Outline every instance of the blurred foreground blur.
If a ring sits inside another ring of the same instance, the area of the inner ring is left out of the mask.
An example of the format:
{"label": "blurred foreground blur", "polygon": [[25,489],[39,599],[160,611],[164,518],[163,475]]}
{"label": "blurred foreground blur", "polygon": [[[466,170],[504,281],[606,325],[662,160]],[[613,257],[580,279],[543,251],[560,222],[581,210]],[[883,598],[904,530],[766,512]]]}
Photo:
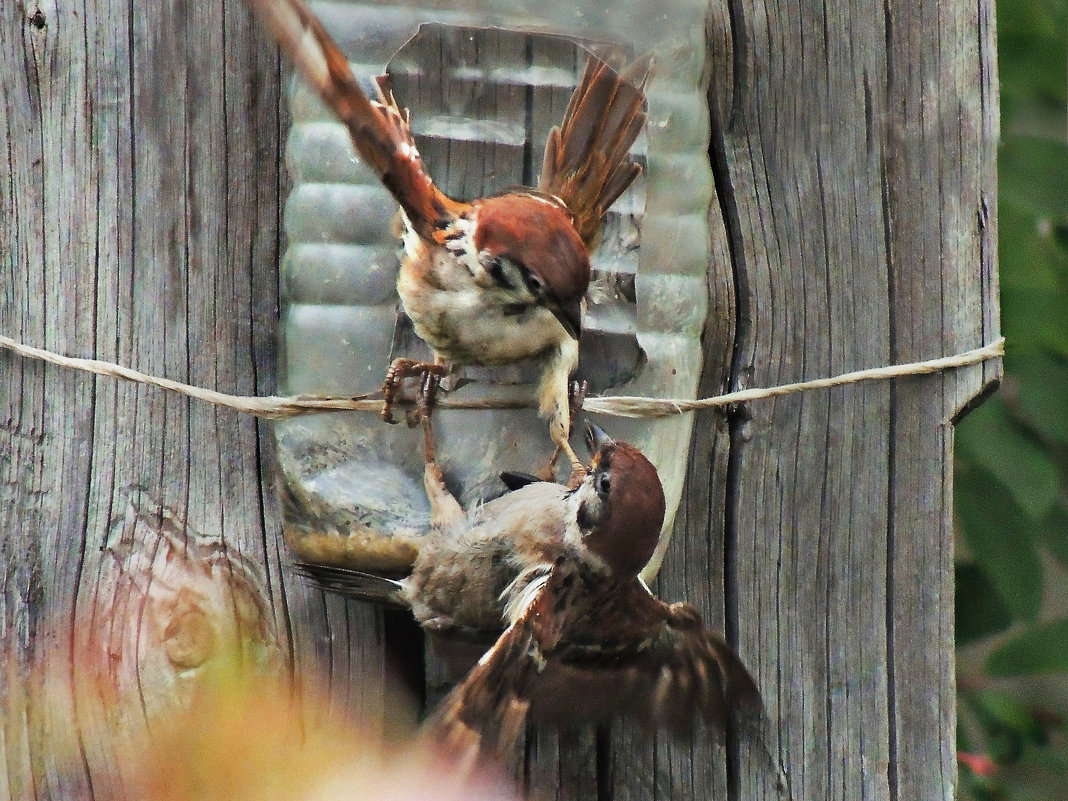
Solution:
{"label": "blurred foreground blur", "polygon": [[[518,793],[494,766],[455,766],[410,731],[381,731],[330,705],[326,696],[316,691],[310,676],[298,682],[262,674],[235,660],[204,674],[186,701],[144,720],[144,726],[110,726],[119,711],[98,702],[106,697],[123,706],[135,699],[119,699],[94,679],[75,679],[77,724],[57,733],[50,762],[62,773],[77,774],[90,767],[94,799],[150,799],[160,801],[400,801],[433,798],[437,801],[477,801],[481,799],[519,799]],[[411,720],[410,702],[398,697],[387,702],[387,713],[395,712],[401,720]],[[86,765],[85,759],[109,753],[109,764]],[[96,739],[88,751],[83,733],[91,731]],[[67,699],[53,698],[48,706],[63,706]],[[126,720],[136,711],[128,708],[120,716]]]}
{"label": "blurred foreground blur", "polygon": [[[6,632],[0,679],[0,733],[5,759],[0,765],[0,793],[16,801],[143,799],[154,801],[273,801],[451,799],[510,799],[518,797],[494,766],[452,765],[413,734],[418,705],[391,682],[361,681],[357,672],[328,676],[294,670],[278,631],[281,627],[262,578],[262,569],[218,535],[194,531],[172,510],[143,497],[132,496],[125,515],[115,522],[88,597],[65,620],[39,620],[31,632]],[[348,683],[344,693],[328,690],[340,680]]]}

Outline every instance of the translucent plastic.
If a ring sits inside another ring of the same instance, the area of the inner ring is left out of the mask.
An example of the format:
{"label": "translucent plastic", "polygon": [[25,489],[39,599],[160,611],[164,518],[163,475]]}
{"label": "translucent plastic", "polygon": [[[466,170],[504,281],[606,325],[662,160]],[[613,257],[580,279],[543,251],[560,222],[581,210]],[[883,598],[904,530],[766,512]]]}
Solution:
{"label": "translucent plastic", "polygon": [[[520,5],[510,0],[494,3],[440,2],[429,8],[323,1],[311,5],[365,79],[390,69],[398,103],[409,108],[420,151],[434,180],[450,195],[466,200],[511,185],[536,183],[546,133],[560,119],[587,55],[575,41],[599,51],[610,45],[631,56],[652,51],[657,60],[648,89],[649,122],[632,153],[647,170],[612,209],[593,260],[595,275],[583,328],[578,378],[586,378],[592,394],[694,398],[701,368],[700,332],[706,312],[709,241],[706,217],[712,186],[707,154],[709,120],[700,78],[705,61],[704,2],[616,3],[588,0]],[[286,150],[294,186],[284,212],[288,246],[283,262],[282,392],[347,395],[375,391],[394,355],[429,356],[400,315],[395,287],[399,249],[393,222],[397,206],[370,170],[354,156],[346,132],[312,93],[297,80],[290,95],[293,123]],[[404,572],[428,527],[428,505],[422,486],[422,443],[419,431],[385,424],[371,412],[306,416],[279,423],[277,431],[286,535],[300,559],[385,572]],[[453,490],[465,506],[502,493],[500,470],[536,471],[552,452],[547,425],[533,410],[441,410],[434,414],[438,459]],[[609,434],[636,444],[656,463],[668,498],[668,531],[683,487],[692,417],[663,420],[595,419]],[[455,397],[531,398],[538,367],[528,363],[499,369],[465,368]],[[576,426],[575,445],[581,454],[581,426]]]}

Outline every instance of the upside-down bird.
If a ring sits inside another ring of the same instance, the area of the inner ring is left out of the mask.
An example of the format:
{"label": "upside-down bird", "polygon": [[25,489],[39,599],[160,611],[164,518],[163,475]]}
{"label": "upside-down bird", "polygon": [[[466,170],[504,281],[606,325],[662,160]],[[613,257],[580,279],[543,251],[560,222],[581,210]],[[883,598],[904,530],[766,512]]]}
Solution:
{"label": "upside-down bird", "polygon": [[625,714],[647,726],[686,734],[700,717],[720,736],[731,724],[766,756],[780,792],[789,795],[784,772],[766,744],[767,722],[758,686],[736,653],[720,636],[704,626],[697,610],[687,603],[666,603],[655,598],[638,575],[656,547],[665,511],[665,498],[656,470],[640,451],[588,424],[585,439],[593,458],[584,477],[567,486],[514,474],[502,476],[513,490],[466,513],[445,487],[427,438],[426,487],[431,501],[432,529],[407,580],[391,582],[342,569],[304,567],[323,584],[340,591],[376,583],[388,589],[379,595],[408,605],[427,631],[469,638],[478,631],[505,631],[430,716],[426,734],[463,760],[509,752],[529,718],[565,724],[600,722]]}
{"label": "upside-down bird", "polygon": [[267,23],[302,74],[347,128],[356,152],[375,172],[399,204],[404,222],[403,255],[396,289],[416,332],[435,352],[433,365],[397,358],[389,368],[383,389],[386,420],[399,381],[410,375],[422,375],[425,394],[450,365],[502,365],[538,356],[545,360],[538,390],[538,410],[548,419],[552,440],[569,458],[574,471],[582,464],[567,441],[570,433],[569,378],[577,364],[583,302],[590,280],[590,254],[606,211],[642,171],[627,155],[646,120],[644,89],[652,59],[637,59],[623,74],[591,56],[560,125],[548,136],[538,188],[511,189],[466,202],[450,198],[434,185],[416,149],[407,113],[399,108],[382,79],[374,100],[365,95],[340,49],[302,0],[247,0]]}

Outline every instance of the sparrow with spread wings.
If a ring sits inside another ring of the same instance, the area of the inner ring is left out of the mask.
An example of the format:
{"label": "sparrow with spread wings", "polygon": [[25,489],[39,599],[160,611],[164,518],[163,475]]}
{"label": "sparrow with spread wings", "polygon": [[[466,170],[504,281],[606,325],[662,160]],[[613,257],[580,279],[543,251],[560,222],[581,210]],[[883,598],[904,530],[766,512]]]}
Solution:
{"label": "sparrow with spread wings", "polygon": [[416,149],[407,113],[399,108],[384,83],[373,100],[364,93],[335,42],[301,0],[247,0],[270,27],[301,73],[347,128],[357,153],[375,172],[399,204],[404,222],[403,255],[396,289],[417,334],[434,350],[434,365],[399,358],[390,366],[384,387],[386,420],[399,382],[408,375],[423,375],[423,405],[448,365],[500,365],[540,356],[544,362],[538,389],[538,409],[548,420],[553,443],[570,458],[573,471],[582,465],[568,442],[571,424],[569,378],[577,364],[583,302],[590,280],[590,255],[606,211],[639,175],[641,167],[628,159],[628,151],[646,122],[644,88],[651,60],[639,59],[622,75],[597,58],[590,58],[561,123],[548,137],[538,188],[512,189],[467,202],[450,199],[433,184]]}
{"label": "sparrow with spread wings", "polygon": [[434,711],[426,725],[427,734],[464,762],[509,752],[529,718],[566,724],[599,722],[624,714],[649,727],[687,733],[700,717],[719,735],[732,725],[766,756],[781,793],[788,794],[785,775],[766,745],[767,722],[758,686],[734,650],[717,634],[705,627],[695,607],[684,603],[666,603],[654,597],[638,575],[656,547],[665,512],[665,498],[656,470],[639,450],[588,425],[585,438],[592,457],[587,473],[567,486],[514,474],[503,476],[513,490],[466,513],[448,491],[433,457],[427,418],[425,485],[431,502],[432,529],[407,580],[395,582],[343,569],[303,566],[302,570],[329,588],[409,605],[423,627],[434,634],[466,638],[506,628],[474,667]]}

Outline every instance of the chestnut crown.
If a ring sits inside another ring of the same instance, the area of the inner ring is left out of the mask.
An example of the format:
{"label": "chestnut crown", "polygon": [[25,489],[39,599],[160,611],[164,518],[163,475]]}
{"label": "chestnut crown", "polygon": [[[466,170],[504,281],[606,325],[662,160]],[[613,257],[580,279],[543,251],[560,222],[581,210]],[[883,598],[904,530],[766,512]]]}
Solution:
{"label": "chestnut crown", "polygon": [[603,560],[617,577],[634,577],[648,563],[656,547],[664,520],[666,507],[664,492],[655,468],[638,449],[625,442],[615,442],[593,425],[587,424],[586,440],[593,457],[588,474],[577,491],[582,496],[577,521],[587,548]]}
{"label": "chestnut crown", "polygon": [[[520,270],[534,301],[546,306],[555,312],[562,308],[574,312],[568,316],[577,319],[578,307],[588,288],[591,270],[588,251],[574,227],[570,212],[551,197],[523,192],[514,192],[487,198],[479,202],[474,244],[483,260],[504,259]],[[578,338],[577,320],[560,320],[569,334]]]}

